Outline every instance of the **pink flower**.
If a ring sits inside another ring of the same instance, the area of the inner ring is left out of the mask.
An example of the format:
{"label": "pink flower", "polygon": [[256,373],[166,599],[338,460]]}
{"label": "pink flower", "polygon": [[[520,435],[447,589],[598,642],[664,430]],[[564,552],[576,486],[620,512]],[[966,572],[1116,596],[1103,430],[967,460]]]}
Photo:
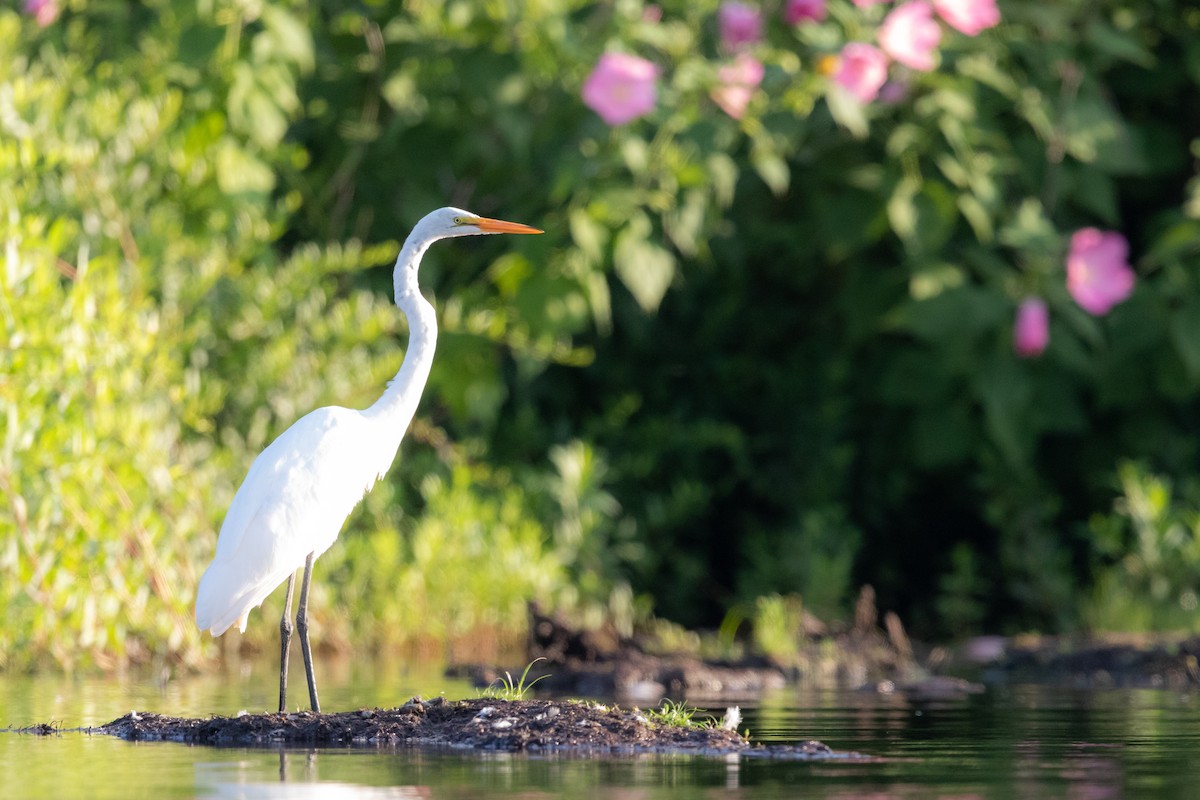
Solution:
{"label": "pink flower", "polygon": [[1013,342],[1014,350],[1019,357],[1025,358],[1040,355],[1048,344],[1049,336],[1049,322],[1047,306],[1041,298],[1030,297],[1023,300],[1018,307],[1014,325],[1014,335]]}
{"label": "pink flower", "polygon": [[763,78],[764,70],[761,61],[746,53],[741,53],[733,63],[720,67],[718,71],[719,85],[711,91],[711,98],[733,119],[741,119],[750,100]]}
{"label": "pink flower", "polygon": [[932,70],[935,64],[934,54],[941,40],[941,28],[933,17],[932,8],[926,0],[912,0],[895,8],[888,14],[878,32],[878,39],[883,50],[895,60],[915,70],[924,71]]}
{"label": "pink flower", "polygon": [[718,19],[721,41],[726,50],[735,51],[758,42],[762,35],[762,20],[760,10],[750,5],[739,2],[724,2],[718,9]]}
{"label": "pink flower", "polygon": [[59,8],[55,0],[25,0],[24,7],[25,12],[34,16],[35,20],[40,27],[46,27],[55,21],[59,13]]}
{"label": "pink flower", "polygon": [[605,53],[585,81],[582,88],[582,98],[585,104],[599,115],[608,125],[615,126],[629,122],[652,111],[656,106],[658,68],[652,63],[639,57],[621,53]]}
{"label": "pink flower", "polygon": [[934,7],[939,15],[952,27],[969,36],[976,36],[983,30],[997,25],[1000,20],[1000,14],[994,0],[933,0]]}
{"label": "pink flower", "polygon": [[788,0],[784,13],[784,19],[788,24],[795,25],[807,22],[817,22],[822,21],[827,17],[826,0]]}
{"label": "pink flower", "polygon": [[1072,237],[1066,261],[1068,290],[1076,302],[1089,313],[1096,316],[1107,314],[1113,306],[1125,300],[1132,292],[1136,276],[1128,263],[1128,242],[1120,232],[1103,232],[1094,228],[1086,228],[1075,232]]}
{"label": "pink flower", "polygon": [[834,81],[847,90],[861,103],[868,103],[876,98],[887,77],[887,57],[882,51],[872,45],[858,42],[852,42],[845,45],[841,53],[837,70],[833,76]]}

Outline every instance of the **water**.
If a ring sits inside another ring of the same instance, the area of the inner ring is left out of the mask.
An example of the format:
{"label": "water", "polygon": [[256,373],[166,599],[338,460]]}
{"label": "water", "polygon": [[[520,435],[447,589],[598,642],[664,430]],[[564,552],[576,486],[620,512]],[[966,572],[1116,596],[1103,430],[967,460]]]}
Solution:
{"label": "water", "polygon": [[[686,757],[578,758],[397,750],[208,748],[167,743],[129,743],[75,732],[48,737],[0,733],[0,797],[403,798],[568,798],[586,793],[590,799],[835,797],[846,798],[1044,798],[1195,797],[1200,783],[1200,695],[1144,690],[1081,692],[1012,685],[958,700],[914,704],[902,697],[859,692],[788,689],[742,704],[745,725],[757,742],[788,743],[817,737],[837,750],[861,752],[869,759],[795,763]],[[67,727],[101,724],[135,709],[179,716],[201,716],[271,709],[277,700],[270,663],[184,680],[73,680],[61,678],[0,677],[0,725],[55,721]],[[444,678],[435,670],[408,672],[367,664],[321,664],[322,703],[328,709],[395,705],[413,695],[475,696],[471,686]],[[293,706],[304,703],[303,674],[293,676]]]}

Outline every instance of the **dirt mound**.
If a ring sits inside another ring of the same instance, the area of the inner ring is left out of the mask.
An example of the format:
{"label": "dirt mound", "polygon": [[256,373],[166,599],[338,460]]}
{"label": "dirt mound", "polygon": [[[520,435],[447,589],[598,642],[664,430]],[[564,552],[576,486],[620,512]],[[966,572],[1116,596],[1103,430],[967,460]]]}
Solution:
{"label": "dirt mound", "polygon": [[454,701],[414,698],[398,708],[320,714],[309,712],[244,715],[229,718],[183,719],[134,712],[92,731],[135,741],[170,741],[209,745],[252,745],[275,744],[322,746],[429,746],[498,751],[603,753],[608,754],[683,753],[781,758],[847,758],[855,754],[837,754],[819,742],[772,748],[752,744],[736,732],[714,724],[682,726],[653,722],[640,711],[576,701],[540,700],[507,701],[483,698]]}

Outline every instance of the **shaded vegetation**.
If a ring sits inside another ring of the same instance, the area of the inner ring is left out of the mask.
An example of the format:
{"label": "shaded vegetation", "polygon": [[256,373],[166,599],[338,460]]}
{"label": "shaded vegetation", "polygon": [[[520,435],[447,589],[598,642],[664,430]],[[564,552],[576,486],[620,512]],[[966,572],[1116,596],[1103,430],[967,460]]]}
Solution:
{"label": "shaded vegetation", "polygon": [[[336,3],[155,0],[142,4],[72,2],[46,27],[11,7],[0,11],[0,669],[118,667],[130,662],[200,663],[217,650],[191,624],[192,597],[229,499],[254,455],[297,417],[322,404],[365,407],[402,359],[405,323],[388,301],[396,241],[426,210],[450,203],[546,228],[530,241],[456,242],[430,253],[421,277],[444,330],[430,385],[396,467],[365,501],[317,568],[313,620],[331,646],[482,648],[522,635],[528,598],[627,633],[654,612],[687,625],[720,626],[730,647],[750,620],[756,647],[780,654],[801,635],[803,613],[842,617],[865,582],[920,635],[1090,627],[1194,628],[1200,566],[1196,473],[1200,399],[1200,139],[1200,12],[1183,0],[1001,1],[1002,25],[976,38],[946,33],[934,72],[905,74],[901,99],[857,109],[833,102],[822,62],[850,39],[869,37],[885,10],[831,0],[826,23],[791,27],[773,16],[757,49],[767,73],[744,118],[732,120],[708,98],[722,60],[712,2],[662,3],[658,20],[637,0],[607,4]],[[1139,278],[1133,297],[1102,318],[1084,312],[1065,289],[1063,262],[1070,233],[1089,225],[1125,234]],[[634,51],[663,68],[658,108],[644,119],[611,129],[579,101],[580,84],[604,50]],[[1049,346],[1039,359],[1020,359],[1011,346],[1016,303],[1043,296],[1051,311]],[[246,644],[272,639],[271,600]]]}

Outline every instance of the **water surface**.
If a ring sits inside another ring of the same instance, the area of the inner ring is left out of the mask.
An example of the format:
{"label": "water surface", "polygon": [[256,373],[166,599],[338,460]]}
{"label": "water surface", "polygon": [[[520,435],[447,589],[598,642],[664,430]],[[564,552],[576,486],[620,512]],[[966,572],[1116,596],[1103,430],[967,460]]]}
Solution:
{"label": "water surface", "polygon": [[[1196,797],[1200,779],[1200,695],[1144,690],[1085,692],[1012,685],[956,700],[917,704],[897,695],[791,688],[740,704],[752,739],[767,743],[789,743],[817,737],[837,750],[862,752],[868,759],[794,763],[697,757],[577,758],[394,749],[213,748],[163,743],[128,743],[77,732],[48,737],[0,733],[0,797],[179,797],[466,798],[471,797],[574,798],[773,798],[792,797],[887,798]],[[0,726],[53,721],[68,727],[103,724],[132,710],[196,717],[273,709],[278,697],[271,665],[266,661],[224,673],[185,679],[134,679],[0,678]],[[372,664],[320,664],[322,703],[326,710],[397,705],[413,695],[475,696],[475,690],[432,669],[408,671]],[[293,676],[292,706],[300,707],[306,700],[302,673]]]}

